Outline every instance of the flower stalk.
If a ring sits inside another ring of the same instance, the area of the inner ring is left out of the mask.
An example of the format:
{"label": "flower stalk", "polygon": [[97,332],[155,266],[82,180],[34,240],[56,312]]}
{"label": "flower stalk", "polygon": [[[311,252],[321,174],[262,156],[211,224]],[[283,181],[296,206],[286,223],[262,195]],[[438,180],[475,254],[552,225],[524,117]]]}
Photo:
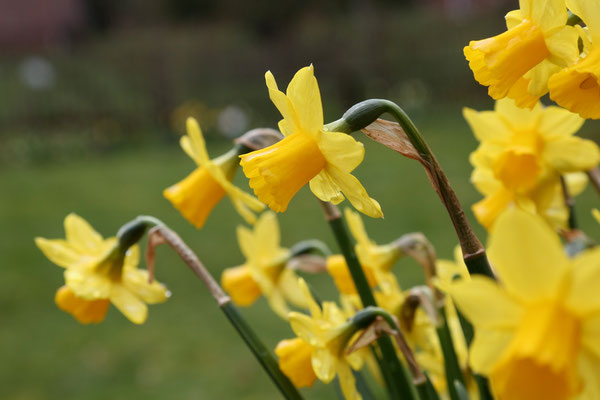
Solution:
{"label": "flower stalk", "polygon": [[194,273],[201,279],[229,321],[240,335],[246,344],[282,394],[288,400],[301,400],[302,397],[289,379],[281,371],[276,360],[245,320],[227,295],[200,261],[196,255],[178,235],[164,224],[160,223],[155,225],[149,232],[149,245],[146,257],[149,266],[154,264],[154,248],[163,243],[168,244]]}

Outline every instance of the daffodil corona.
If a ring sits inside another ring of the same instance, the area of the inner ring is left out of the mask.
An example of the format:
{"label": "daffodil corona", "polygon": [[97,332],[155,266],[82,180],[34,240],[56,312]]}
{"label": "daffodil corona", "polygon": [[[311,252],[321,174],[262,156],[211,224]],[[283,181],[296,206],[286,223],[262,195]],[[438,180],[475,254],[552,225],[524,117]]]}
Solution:
{"label": "daffodil corona", "polygon": [[275,211],[282,212],[286,210],[289,202],[300,188],[308,182],[312,191],[319,199],[337,204],[343,200],[345,195],[356,209],[372,217],[383,217],[382,211],[377,201],[369,197],[362,185],[351,173],[364,158],[364,146],[345,133],[324,131],[323,114],[320,94],[313,67],[309,66],[298,71],[290,83],[285,94],[279,90],[274,78],[270,71],[266,73],[266,81],[271,99],[283,116],[278,126],[286,138],[272,146],[240,156],[244,173],[250,180],[250,185],[259,199]]}
{"label": "daffodil corona", "polygon": [[209,158],[203,136],[197,121],[192,118],[187,118],[187,125],[188,135],[182,137],[180,143],[184,151],[195,161],[198,166],[193,172],[180,182],[164,190],[163,194],[181,213],[184,217],[198,228],[202,227],[211,211],[226,193],[228,194],[235,208],[248,223],[254,223],[256,218],[253,212],[258,212],[264,209],[264,205],[254,197],[233,185],[231,181],[238,165],[238,155],[235,149],[213,160]]}
{"label": "daffodil corona", "polygon": [[497,100],[507,96],[515,100],[520,107],[534,107],[538,99],[548,91],[547,83],[550,76],[577,59],[579,52],[571,45],[577,42],[577,32],[572,26],[566,26],[567,12],[564,0],[539,1],[535,0],[520,0],[520,9],[512,11],[506,15],[507,31],[494,37],[472,42],[463,51],[476,80],[481,84],[489,87],[489,95]]}
{"label": "daffodil corona", "polygon": [[498,284],[486,277],[476,276],[453,284],[450,292],[459,308],[475,326],[475,338],[470,350],[470,361],[475,371],[489,376],[494,391],[498,399],[523,400],[527,399],[562,400],[574,398],[596,399],[600,393],[600,382],[597,378],[600,367],[600,349],[597,342],[600,331],[600,304],[597,294],[600,289],[600,251],[596,248],[581,253],[573,259],[567,258],[557,235],[537,216],[515,209],[500,216],[491,233],[489,256],[502,283]]}
{"label": "daffodil corona", "polygon": [[280,247],[280,236],[279,227],[275,213],[271,212],[264,212],[260,217],[252,231],[242,226],[238,227],[237,231],[238,241],[243,254],[246,258],[246,263],[240,266],[225,269],[221,278],[222,285],[232,298],[235,303],[241,306],[248,306],[252,304],[262,295],[267,298],[271,307],[279,316],[286,319],[289,311],[287,303],[289,302],[299,307],[305,307],[306,303],[297,282],[298,278],[293,270],[286,268],[286,264],[290,257],[290,250]]}
{"label": "daffodil corona", "polygon": [[137,324],[145,322],[147,315],[147,304],[163,303],[170,295],[165,286],[155,280],[150,283],[148,271],[138,269],[139,259],[139,247],[134,245],[128,249],[121,249],[116,237],[104,239],[83,218],[71,213],[64,220],[66,240],[58,239],[50,240],[42,238],[35,238],[36,244],[51,261],[65,269],[64,273],[66,284],[57,291],[55,300],[59,308],[71,314],[82,324],[103,322],[109,303],[114,305],[131,321]]}

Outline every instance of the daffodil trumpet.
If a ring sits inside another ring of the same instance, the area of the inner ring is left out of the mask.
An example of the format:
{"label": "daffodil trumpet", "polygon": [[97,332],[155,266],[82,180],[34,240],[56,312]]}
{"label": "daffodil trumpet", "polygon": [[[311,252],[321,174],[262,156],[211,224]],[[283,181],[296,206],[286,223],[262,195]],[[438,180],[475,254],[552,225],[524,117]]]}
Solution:
{"label": "daffodil trumpet", "polygon": [[242,338],[253,354],[277,387],[286,400],[299,400],[303,399],[291,381],[281,370],[272,354],[248,324],[230,298],[202,263],[197,256],[181,238],[178,234],[163,224],[158,224],[149,232],[148,251],[149,257],[147,256],[149,264],[154,264],[154,250],[156,246],[165,243],[169,245],[192,271],[201,279],[218,305],[229,321]]}
{"label": "daffodil trumpet", "polygon": [[364,129],[382,115],[388,113],[392,115],[420,157],[420,162],[424,167],[436,192],[446,209],[452,222],[461,246],[464,258],[470,273],[494,277],[483,246],[473,231],[465,215],[464,211],[441,166],[414,123],[401,107],[391,101],[383,99],[370,99],[356,104],[346,111],[340,119],[324,126],[326,130],[350,133]]}

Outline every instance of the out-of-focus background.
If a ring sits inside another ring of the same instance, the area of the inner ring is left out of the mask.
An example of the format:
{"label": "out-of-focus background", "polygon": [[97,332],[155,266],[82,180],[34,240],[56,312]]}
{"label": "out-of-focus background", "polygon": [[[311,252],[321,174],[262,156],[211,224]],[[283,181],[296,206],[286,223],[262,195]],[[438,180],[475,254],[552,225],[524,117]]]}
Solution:
{"label": "out-of-focus background", "polygon": [[[242,222],[226,199],[218,205],[201,232],[189,225],[161,195],[163,189],[186,176],[195,166],[177,146],[187,116],[196,116],[204,130],[212,156],[226,151],[234,137],[255,126],[275,126],[280,117],[267,96],[263,74],[270,69],[284,89],[296,70],[313,62],[321,90],[327,122],[336,119],[352,104],[370,97],[388,98],[403,106],[419,126],[439,158],[467,210],[480,197],[469,183],[468,155],[477,145],[461,115],[463,105],[486,110],[494,106],[485,89],[476,84],[461,51],[468,41],[495,35],[504,29],[503,14],[519,5],[516,0],[247,1],[227,0],[0,0],[0,272],[0,399],[276,399],[278,394],[199,282],[166,248],[158,251],[157,277],[171,288],[174,296],[165,304],[151,307],[147,324],[135,327],[112,307],[101,325],[83,326],[55,307],[52,296],[63,280],[61,270],[49,262],[33,244],[33,237],[63,238],[62,220],[70,211],[82,215],[105,236],[113,235],[121,224],[141,213],[160,217],[183,236],[217,277],[222,269],[244,262],[233,233]],[[409,231],[422,231],[432,240],[441,258],[450,258],[456,241],[448,219],[419,165],[361,137],[366,146],[366,159],[356,172],[371,195],[381,202],[386,219],[365,221],[372,237],[382,244]],[[319,238],[336,248],[316,202],[305,187],[280,217],[283,245],[290,246],[302,239]],[[286,323],[273,316],[263,299],[242,312],[270,347],[293,334]],[[581,226],[597,237],[600,232],[588,213],[597,200],[589,187],[577,204]],[[405,288],[422,281],[423,274],[415,264],[405,259],[395,267]],[[327,276],[308,278],[329,299],[334,299],[333,285]],[[306,394],[308,398],[333,398],[335,388],[318,383]],[[598,139],[599,123],[588,122],[580,134]],[[235,181],[248,190],[246,181],[239,174]],[[468,211],[479,234],[484,234]]]}

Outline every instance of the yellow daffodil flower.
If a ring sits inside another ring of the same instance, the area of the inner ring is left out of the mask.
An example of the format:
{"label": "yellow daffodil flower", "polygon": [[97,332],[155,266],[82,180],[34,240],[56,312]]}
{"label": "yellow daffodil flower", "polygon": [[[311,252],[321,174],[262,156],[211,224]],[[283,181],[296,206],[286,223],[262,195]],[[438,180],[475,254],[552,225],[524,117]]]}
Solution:
{"label": "yellow daffodil flower", "polygon": [[549,0],[545,1],[529,0],[520,0],[520,9],[512,11],[506,15],[507,31],[497,36],[477,41],[472,41],[464,49],[464,53],[474,74],[475,79],[481,84],[489,87],[489,95],[497,100],[507,96],[515,100],[520,107],[534,107],[538,99],[548,91],[547,83],[550,76],[577,59],[579,52],[571,45],[577,43],[578,33],[572,26],[566,26],[567,12],[564,0]]}
{"label": "yellow daffodil flower", "polygon": [[[357,242],[355,249],[360,263],[362,267],[368,282],[371,287],[378,285],[381,287],[388,285],[397,285],[396,280],[391,270],[395,262],[400,258],[401,254],[399,248],[391,245],[378,245],[368,237],[365,227],[359,214],[346,207],[345,212],[346,220],[353,236]],[[349,270],[343,256],[335,255],[327,258],[327,269],[329,273],[333,278],[337,288],[343,294],[356,294],[356,289]]]}
{"label": "yellow daffodil flower", "polygon": [[[550,92],[550,97],[560,105],[576,113],[585,118],[600,119],[600,4],[597,0],[567,0],[567,7],[585,22],[587,30],[580,29],[581,35],[584,45],[584,51],[575,63],[555,74],[550,77],[548,84]],[[574,42],[570,47],[579,54],[578,42]]]}
{"label": "yellow daffodil flower", "polygon": [[280,236],[279,227],[275,213],[271,212],[266,212],[261,215],[252,231],[242,226],[238,226],[237,232],[238,240],[241,250],[246,258],[246,263],[237,267],[224,269],[221,279],[222,285],[237,305],[248,306],[255,302],[262,294],[267,298],[270,306],[279,315],[286,320],[289,310],[287,301],[299,307],[305,307],[306,303],[297,282],[298,277],[293,270],[286,268],[286,264],[290,257],[290,250],[280,247]]}
{"label": "yellow daffodil flower", "polygon": [[137,324],[145,322],[147,315],[147,304],[154,304],[166,301],[170,294],[163,284],[156,281],[149,283],[148,271],[138,269],[139,259],[139,248],[136,244],[126,251],[119,248],[118,241],[115,237],[104,239],[82,218],[74,214],[69,214],[64,221],[66,240],[58,239],[50,240],[37,237],[35,243],[50,261],[65,269],[64,273],[66,284],[57,291],[55,300],[59,308],[71,314],[82,324],[103,322],[109,303],[113,304],[131,321]]}
{"label": "yellow daffodil flower", "polygon": [[471,156],[471,162],[475,168],[472,177],[472,181],[485,198],[473,206],[473,210],[480,223],[489,229],[499,214],[511,203],[545,216],[553,225],[564,226],[567,218],[567,213],[562,196],[560,175],[565,174],[571,184],[570,191],[573,196],[583,189],[581,176],[569,176],[569,174],[594,168],[600,162],[600,151],[594,142],[572,136],[585,122],[578,116],[558,107],[543,107],[538,103],[532,110],[520,109],[510,99],[504,99],[497,102],[494,111],[477,112],[471,109],[465,108],[463,114],[481,145]]}
{"label": "yellow daffodil flower", "polygon": [[296,338],[290,339],[281,340],[276,347],[275,352],[279,359],[279,366],[281,370],[292,382],[297,388],[306,387],[311,387],[317,378],[312,367],[312,355],[315,348],[297,336]]}
{"label": "yellow daffodil flower", "polygon": [[[357,370],[362,367],[363,360],[359,353],[346,354],[345,349],[356,330],[346,318],[343,312],[333,302],[323,302],[321,309],[312,296],[304,280],[300,279],[300,285],[305,297],[311,316],[293,311],[289,315],[289,321],[294,332],[303,342],[294,342],[301,350],[301,354],[291,362],[289,358],[280,358],[280,365],[284,373],[294,382],[309,382],[311,378],[310,372],[305,371],[307,353],[310,352],[311,366],[316,377],[325,383],[330,383],[337,374],[345,400],[361,400],[361,396],[356,389],[355,380],[351,368]],[[279,344],[280,354],[282,348],[290,344]]]}
{"label": "yellow daffodil flower", "polygon": [[231,181],[238,165],[237,152],[233,150],[213,160],[209,158],[203,136],[197,121],[192,118],[187,118],[187,134],[181,138],[180,145],[187,155],[193,159],[198,166],[193,172],[180,182],[164,190],[163,194],[184,217],[199,229],[204,225],[206,219],[212,210],[225,194],[229,196],[235,209],[248,223],[253,224],[256,220],[254,213],[264,209],[264,205],[254,197],[233,185]]}
{"label": "yellow daffodil flower", "polygon": [[562,400],[574,398],[596,399],[600,394],[600,382],[597,378],[600,370],[600,302],[597,294],[600,289],[600,249],[596,248],[581,253],[573,259],[567,258],[557,235],[537,216],[515,209],[502,214],[492,230],[488,255],[500,278],[499,284],[484,276],[472,276],[471,281],[459,281],[449,290],[458,307],[475,326],[475,337],[470,350],[470,361],[474,370],[489,377],[494,392],[499,399],[523,400],[527,399]]}
{"label": "yellow daffodil flower", "polygon": [[290,83],[285,94],[279,90],[271,71],[267,72],[265,76],[270,98],[284,117],[278,125],[285,138],[272,146],[240,156],[243,169],[257,197],[275,211],[282,212],[286,210],[289,202],[298,190],[308,182],[311,190],[319,199],[339,204],[344,198],[343,193],[356,209],[372,217],[383,217],[382,211],[377,201],[369,197],[362,185],[351,173],[364,158],[364,146],[345,133],[324,131],[323,114],[319,89],[313,67],[309,66],[298,71]]}

